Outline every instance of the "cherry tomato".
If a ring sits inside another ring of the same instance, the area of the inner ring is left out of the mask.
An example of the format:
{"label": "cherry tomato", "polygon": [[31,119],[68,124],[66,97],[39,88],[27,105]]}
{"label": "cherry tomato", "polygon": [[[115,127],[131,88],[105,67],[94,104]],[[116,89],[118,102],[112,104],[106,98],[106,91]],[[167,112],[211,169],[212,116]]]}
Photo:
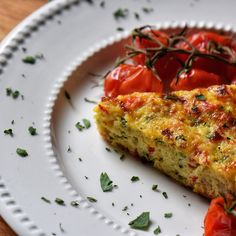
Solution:
{"label": "cherry tomato", "polygon": [[[202,32],[195,33],[188,37],[187,39],[189,42],[191,44],[201,52],[204,53],[208,54],[212,53],[210,50],[211,47],[215,47],[215,45],[219,45],[221,47],[225,46],[230,47],[231,47],[232,40],[228,37],[214,32],[204,31],[200,31]],[[218,75],[223,78],[224,82],[224,83],[228,83],[227,70],[228,66],[226,63],[212,59],[208,58],[196,57],[194,60],[193,64],[193,68],[196,68],[204,70],[208,72],[214,73]],[[188,50],[192,49],[191,48],[186,42],[182,42],[177,46],[179,47]],[[181,56],[182,60],[186,60],[187,56],[188,55],[183,55]],[[226,56],[222,54],[221,58],[226,58]]]}
{"label": "cherry tomato", "polygon": [[[168,91],[169,84],[171,79],[175,76],[177,72],[181,67],[181,65],[177,59],[178,59],[178,54],[176,53],[167,53],[169,54],[163,56],[157,60],[154,66],[159,76],[163,81],[164,86],[166,91],[167,89]],[[162,45],[167,46],[168,44],[168,40],[169,36],[164,32],[156,30],[145,30],[144,33],[156,40],[160,42]],[[159,48],[160,46],[159,44],[150,40],[137,37],[136,38],[136,46],[138,49],[155,48]],[[136,63],[137,64],[141,65],[145,65],[146,59],[145,55],[144,54],[140,54],[132,58]],[[149,56],[150,58],[153,54],[151,52]]]}
{"label": "cherry tomato", "polygon": [[[235,236],[236,234],[236,217],[231,214],[227,213],[223,206],[225,204],[226,204],[224,199],[222,198],[224,197],[219,197],[212,200],[210,206],[206,215],[204,221],[205,236]],[[228,206],[225,206],[229,208],[232,201],[228,200],[230,204],[229,203]]]}
{"label": "cherry tomato", "polygon": [[176,78],[172,80],[171,84],[170,85],[171,89],[175,91],[180,90],[191,90],[195,88],[204,88],[208,87],[212,85],[219,85],[223,82],[219,75],[212,73],[199,69],[192,69],[188,72],[182,72],[179,77],[178,82]]}
{"label": "cherry tomato", "polygon": [[[145,30],[144,33],[155,40],[159,41],[162,44],[166,46],[167,46],[168,42],[168,35],[165,33],[161,31],[157,30]],[[137,49],[155,48],[161,47],[158,45],[158,43],[154,42],[151,40],[143,38],[137,37],[136,37],[135,41]],[[133,59],[136,63],[141,65],[145,65],[145,55],[143,54],[138,54],[137,56],[133,57]]]}
{"label": "cherry tomato", "polygon": [[157,79],[157,77],[153,74],[154,73],[145,66],[138,65],[138,66],[131,65],[127,64],[122,64],[116,68],[109,73],[106,78],[104,84],[105,95],[111,97],[115,97],[122,94],[127,94],[135,92],[157,92],[161,93],[163,90],[163,85],[161,81]]}

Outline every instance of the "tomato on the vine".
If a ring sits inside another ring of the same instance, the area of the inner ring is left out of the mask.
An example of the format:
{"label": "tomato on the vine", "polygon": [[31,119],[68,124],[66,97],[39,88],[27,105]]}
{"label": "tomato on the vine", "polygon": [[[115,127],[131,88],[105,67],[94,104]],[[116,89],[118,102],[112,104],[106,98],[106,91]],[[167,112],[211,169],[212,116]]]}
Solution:
{"label": "tomato on the vine", "polygon": [[[187,42],[188,40],[189,44],[183,41],[177,45],[179,47],[187,50],[191,50],[190,44],[193,46],[198,50],[203,53],[210,54],[216,54],[222,58],[226,58],[226,57],[222,52],[221,54],[222,47],[227,47],[231,48],[232,44],[232,39],[229,37],[224,35],[220,35],[219,33],[207,31],[203,31],[192,34],[188,37],[187,38]],[[228,83],[229,79],[227,75],[228,67],[229,66],[225,63],[211,58],[201,57],[195,57],[192,66],[194,68],[205,70],[205,71],[219,75],[223,80],[223,82]],[[182,59],[186,60],[187,56],[188,55],[182,55]],[[217,52],[211,52],[212,49]]]}
{"label": "tomato on the vine", "polygon": [[105,79],[104,86],[105,95],[111,97],[115,97],[119,95],[130,94],[128,93],[137,92],[157,92],[161,93],[163,90],[163,85],[161,81],[156,77],[152,71],[145,66],[140,65],[136,66],[128,64],[121,64],[107,75]]}
{"label": "tomato on the vine", "polygon": [[205,88],[214,85],[219,85],[223,83],[223,82],[220,76],[216,74],[212,73],[199,69],[191,69],[190,71],[184,72],[183,72],[180,74],[178,79],[176,78],[173,79],[170,85],[170,88],[175,91],[180,90],[191,90],[195,88]]}
{"label": "tomato on the vine", "polygon": [[[170,80],[171,79],[176,75],[177,71],[181,68],[181,64],[179,63],[178,54],[178,53],[171,52],[161,56],[153,65],[160,78],[163,80],[164,87],[168,87]],[[163,44],[163,46],[167,46],[168,45],[169,35],[162,31],[156,30],[147,30],[143,32],[153,39],[154,40],[144,38],[137,36],[136,37],[135,42],[137,49],[141,49],[144,50],[152,48],[160,48]],[[139,65],[144,65],[147,61],[147,59],[145,55],[141,53],[137,55],[132,58],[135,63]],[[154,54],[153,52],[149,52],[149,53],[148,57],[151,58]],[[157,41],[161,42],[159,43],[155,42]]]}
{"label": "tomato on the vine", "polygon": [[212,200],[209,208],[204,220],[204,224],[205,236],[235,236],[236,234],[236,217],[233,213],[236,209],[232,202],[232,200],[228,199],[227,198],[227,202],[224,201],[226,201],[223,197],[219,197]]}

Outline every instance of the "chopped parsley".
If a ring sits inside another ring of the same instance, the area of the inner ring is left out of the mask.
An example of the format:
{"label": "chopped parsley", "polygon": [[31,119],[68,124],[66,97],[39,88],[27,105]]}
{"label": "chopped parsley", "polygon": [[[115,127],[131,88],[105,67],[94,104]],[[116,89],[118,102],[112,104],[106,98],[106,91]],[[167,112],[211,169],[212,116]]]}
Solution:
{"label": "chopped parsley", "polygon": [[129,10],[125,8],[124,9],[120,8],[116,10],[113,14],[113,15],[116,20],[122,18],[126,18],[128,16]]}
{"label": "chopped parsley", "polygon": [[135,219],[129,222],[129,224],[132,228],[136,229],[140,229],[143,230],[148,228],[150,224],[150,212],[144,212],[141,214]]}
{"label": "chopped parsley", "polygon": [[124,31],[124,28],[120,27],[117,27],[117,31]]}
{"label": "chopped parsley", "polygon": [[21,60],[23,61],[23,62],[27,64],[32,64],[32,65],[36,63],[36,58],[32,56],[27,56]]}
{"label": "chopped parsley", "polygon": [[41,197],[42,200],[47,203],[51,203],[52,202],[48,199],[44,197]]}
{"label": "chopped parsley", "polygon": [[104,149],[108,152],[111,152],[111,149],[107,147]]}
{"label": "chopped parsley", "polygon": [[28,129],[29,133],[33,136],[37,134],[37,132],[36,128],[35,128],[32,126],[31,125]]}
{"label": "chopped parsley", "polygon": [[198,94],[200,95],[195,95],[195,98],[200,101],[205,101],[206,99],[206,97],[202,94]]}
{"label": "chopped parsley", "polygon": [[143,7],[142,9],[144,13],[149,13],[155,10],[152,8]]}
{"label": "chopped parsley", "polygon": [[76,128],[80,131],[82,131],[84,129],[84,125],[83,127],[80,122],[77,122],[75,125]]}
{"label": "chopped parsley", "polygon": [[75,207],[79,206],[79,202],[77,201],[71,201],[70,205],[71,203],[71,206]]}
{"label": "chopped parsley", "polygon": [[7,96],[11,96],[12,98],[17,99],[19,97],[20,93],[18,90],[13,91],[11,88],[6,88],[6,94]]}
{"label": "chopped parsley", "polygon": [[155,191],[157,190],[158,186],[157,184],[153,185],[152,186],[152,190]]}
{"label": "chopped parsley", "polygon": [[80,131],[84,130],[85,129],[89,129],[91,126],[91,122],[87,119],[83,118],[85,119],[82,119],[83,124],[80,123],[82,122],[77,122],[75,125],[76,128]]}
{"label": "chopped parsley", "polygon": [[82,118],[83,123],[85,128],[87,129],[91,127],[91,124],[89,120],[84,118],[83,120]]}
{"label": "chopped parsley", "polygon": [[136,182],[140,180],[138,176],[132,176],[131,180],[132,182]]}
{"label": "chopped parsley", "polygon": [[93,203],[98,201],[96,200],[98,199],[96,199],[92,197],[87,197],[88,201]]}
{"label": "chopped parsley", "polygon": [[60,205],[64,206],[65,204],[64,200],[60,198],[56,198],[55,201],[58,205]]}
{"label": "chopped parsley", "polygon": [[110,179],[106,172],[102,173],[101,172],[100,179],[100,184],[103,191],[104,192],[111,191],[113,188],[113,181],[111,180]]}
{"label": "chopped parsley", "polygon": [[167,198],[168,200],[168,196],[166,192],[163,192],[162,194],[166,200]]}
{"label": "chopped parsley", "polygon": [[6,88],[6,94],[7,96],[11,96],[12,94],[12,89],[10,88]]}
{"label": "chopped parsley", "polygon": [[88,103],[97,104],[97,102],[93,100],[91,100],[85,97],[84,100],[84,101]]}
{"label": "chopped parsley", "polygon": [[121,210],[123,211],[127,211],[128,210],[128,206],[126,206]]}
{"label": "chopped parsley", "polygon": [[159,225],[153,232],[156,236],[157,235],[161,233],[161,229]]}
{"label": "chopped parsley", "polygon": [[20,93],[17,89],[16,91],[12,92],[12,96],[15,100],[16,99],[19,97]]}
{"label": "chopped parsley", "polygon": [[16,151],[16,152],[19,156],[24,157],[28,156],[28,154],[26,150],[21,148],[17,148]]}
{"label": "chopped parsley", "polygon": [[173,215],[173,213],[165,213],[164,216],[166,218],[171,218]]}
{"label": "chopped parsley", "polygon": [[13,132],[11,128],[7,129],[5,129],[4,132],[4,134],[8,135],[13,136]]}
{"label": "chopped parsley", "polygon": [[137,20],[141,19],[140,18],[140,17],[139,13],[135,12],[134,15]]}

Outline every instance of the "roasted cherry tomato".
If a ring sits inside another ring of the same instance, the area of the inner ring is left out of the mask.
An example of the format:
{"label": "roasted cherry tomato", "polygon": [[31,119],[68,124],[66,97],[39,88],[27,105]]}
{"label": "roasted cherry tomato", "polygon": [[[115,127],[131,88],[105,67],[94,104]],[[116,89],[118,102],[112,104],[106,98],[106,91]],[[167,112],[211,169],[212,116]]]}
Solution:
{"label": "roasted cherry tomato", "polygon": [[[188,37],[187,39],[189,42],[191,44],[201,52],[203,53],[210,54],[214,54],[212,51],[213,47],[216,51],[218,50],[217,56],[221,55],[220,48],[225,46],[230,47],[231,47],[232,41],[230,37],[218,34],[218,33],[206,31],[200,31],[202,32],[195,33]],[[222,78],[224,83],[229,83],[229,80],[227,74],[228,66],[226,63],[209,58],[197,57],[194,60],[192,67],[204,70],[208,72],[214,73],[218,75]],[[184,49],[189,50],[191,49],[190,45],[185,42],[182,42],[177,46]],[[181,56],[182,60],[186,60],[187,56],[188,55],[183,55]],[[226,58],[226,56],[222,54],[221,56],[222,58]]]}
{"label": "roasted cherry tomato", "polygon": [[122,64],[116,68],[109,73],[106,77],[104,84],[105,95],[111,97],[115,97],[122,94],[127,94],[135,92],[162,92],[163,90],[163,85],[161,81],[157,79],[157,77],[153,74],[154,73],[145,66],[140,65],[136,66],[127,64]]}
{"label": "roasted cherry tomato", "polygon": [[236,234],[236,215],[235,217],[231,212],[236,210],[232,202],[232,200],[228,199],[226,203],[225,201],[226,201],[223,197],[219,197],[212,200],[210,206],[206,215],[204,221],[205,236],[235,236]]}
{"label": "roasted cherry tomato", "polygon": [[[159,58],[154,65],[155,68],[159,76],[163,81],[165,87],[168,87],[170,80],[171,79],[176,75],[177,71],[181,68],[181,64],[179,63],[178,54],[176,53],[169,53],[166,55],[164,55]],[[139,49],[155,48],[159,48],[161,43],[164,47],[168,45],[168,40],[169,36],[165,33],[161,31],[155,30],[147,30],[143,32],[155,40],[160,42],[160,44],[149,39],[139,38],[141,37],[136,37],[136,47]],[[132,58],[136,64],[143,65],[145,65],[146,62],[146,58],[144,54],[138,54],[138,55]],[[150,51],[149,56],[149,58],[154,55]]]}
{"label": "roasted cherry tomato", "polygon": [[176,78],[174,79],[173,80],[170,85],[170,88],[175,91],[180,90],[191,90],[195,88],[204,88],[208,87],[212,85],[219,85],[223,83],[223,82],[219,75],[212,73],[199,69],[192,69],[188,72],[183,72],[179,75],[178,82]]}

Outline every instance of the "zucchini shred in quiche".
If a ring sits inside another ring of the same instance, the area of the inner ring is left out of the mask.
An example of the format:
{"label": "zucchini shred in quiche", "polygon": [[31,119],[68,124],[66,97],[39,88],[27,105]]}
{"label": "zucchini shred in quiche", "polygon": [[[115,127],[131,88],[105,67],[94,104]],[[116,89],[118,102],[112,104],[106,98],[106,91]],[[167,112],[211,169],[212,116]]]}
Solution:
{"label": "zucchini shred in quiche", "polygon": [[126,95],[120,95],[116,98],[104,97],[100,103],[95,107],[95,117],[98,129],[103,138],[114,147],[121,147],[128,150],[131,154],[150,161],[154,167],[163,172],[180,183],[193,189],[193,191],[209,198],[213,198],[220,195],[230,194],[235,196],[236,186],[236,85],[221,85],[207,88],[195,89],[191,91],[178,91],[167,94],[149,93],[134,93]]}

